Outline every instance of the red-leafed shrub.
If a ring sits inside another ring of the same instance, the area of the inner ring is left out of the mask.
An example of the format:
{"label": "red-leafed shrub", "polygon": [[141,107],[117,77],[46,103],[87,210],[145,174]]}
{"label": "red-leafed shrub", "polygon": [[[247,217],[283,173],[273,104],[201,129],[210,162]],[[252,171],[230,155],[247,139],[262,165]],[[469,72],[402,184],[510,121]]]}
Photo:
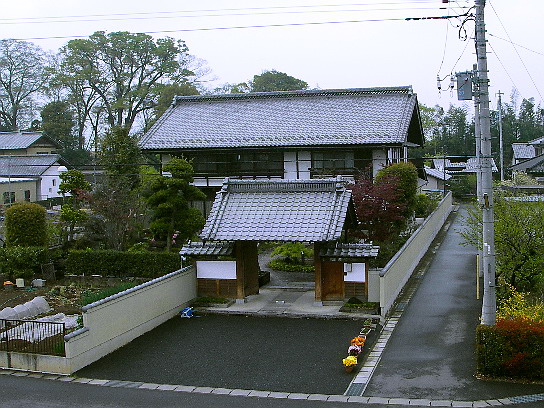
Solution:
{"label": "red-leafed shrub", "polygon": [[478,326],[477,331],[477,358],[478,372],[485,375],[500,377],[515,377],[536,380],[544,380],[544,323],[523,319],[498,320],[496,326]]}

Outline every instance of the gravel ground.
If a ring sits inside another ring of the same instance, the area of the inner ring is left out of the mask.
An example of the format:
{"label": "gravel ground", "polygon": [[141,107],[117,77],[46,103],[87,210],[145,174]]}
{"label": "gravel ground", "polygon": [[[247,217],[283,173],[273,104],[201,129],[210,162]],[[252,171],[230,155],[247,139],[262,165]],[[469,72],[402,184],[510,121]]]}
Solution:
{"label": "gravel ground", "polygon": [[[174,318],[146,334],[136,339],[124,347],[78,372],[79,376],[91,378],[141,381],[157,383],[308,393],[343,394],[355,374],[346,374],[340,361],[346,356],[349,342],[360,330],[362,322],[351,320],[330,320],[208,315],[199,318],[187,319]],[[367,348],[374,340],[370,337],[364,351],[368,352]]]}

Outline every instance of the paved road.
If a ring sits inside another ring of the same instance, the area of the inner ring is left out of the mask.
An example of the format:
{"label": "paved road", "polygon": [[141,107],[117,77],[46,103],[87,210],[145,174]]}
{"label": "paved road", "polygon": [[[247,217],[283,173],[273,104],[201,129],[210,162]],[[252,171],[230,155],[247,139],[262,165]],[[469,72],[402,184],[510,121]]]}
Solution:
{"label": "paved road", "polygon": [[350,339],[359,333],[362,326],[361,321],[347,320],[324,320],[299,318],[257,317],[208,315],[200,318],[188,319],[173,319],[135,340],[113,353],[78,372],[78,376],[90,378],[139,381],[163,384],[173,384],[271,391],[331,394],[344,394],[354,374],[344,373],[341,362],[346,355]]}
{"label": "paved road", "polygon": [[366,389],[364,396],[381,396],[411,398],[425,398],[437,400],[479,400],[518,395],[544,393],[544,386],[482,381],[475,378],[475,328],[478,324],[481,304],[476,298],[475,287],[475,248],[461,246],[461,237],[458,231],[463,228],[462,217],[465,211],[461,210],[454,220],[412,299],[406,308],[385,349],[380,363]]}

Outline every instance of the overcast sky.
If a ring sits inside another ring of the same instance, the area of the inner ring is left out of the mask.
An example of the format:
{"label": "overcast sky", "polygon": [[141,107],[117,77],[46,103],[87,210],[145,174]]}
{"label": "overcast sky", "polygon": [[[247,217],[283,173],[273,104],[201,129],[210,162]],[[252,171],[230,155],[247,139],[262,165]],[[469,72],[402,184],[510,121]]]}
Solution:
{"label": "overcast sky", "polygon": [[[30,0],[6,1],[1,6],[0,38],[24,39],[35,43],[45,49],[54,51],[76,36],[85,37],[99,30],[114,31],[147,32],[158,38],[168,36],[185,40],[192,54],[206,61],[212,72],[210,86],[247,81],[264,70],[274,69],[307,81],[312,88],[329,89],[412,85],[421,102],[427,105],[439,104],[445,107],[458,101],[447,91],[438,92],[436,84],[437,73],[444,79],[443,86],[448,87],[450,72],[470,70],[475,62],[473,34],[474,21],[464,23],[467,41],[459,39],[460,19],[405,21],[406,17],[440,16],[464,14],[474,4],[474,0],[450,1],[450,9],[443,9],[441,0],[220,0],[181,1],[177,0]],[[536,0],[487,0],[486,15],[492,107],[496,106],[496,93],[500,90],[504,93],[503,100],[509,102],[512,88],[517,88],[521,98],[535,97],[535,102],[544,105],[541,95],[544,91],[544,48],[542,40],[544,2]]]}

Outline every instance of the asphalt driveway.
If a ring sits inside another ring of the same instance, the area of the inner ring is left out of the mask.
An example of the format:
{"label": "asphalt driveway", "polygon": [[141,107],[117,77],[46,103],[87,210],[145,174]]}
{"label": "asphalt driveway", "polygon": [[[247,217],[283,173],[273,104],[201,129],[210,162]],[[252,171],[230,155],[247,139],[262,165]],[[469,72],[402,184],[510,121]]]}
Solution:
{"label": "asphalt driveway", "polygon": [[[355,374],[346,374],[340,361],[346,356],[350,339],[360,332],[362,320],[328,320],[297,318],[257,317],[214,315],[207,315],[199,318],[188,319],[174,318],[111,354],[78,372],[78,376],[90,378],[138,381],[157,383],[291,392],[333,394],[343,394]],[[376,333],[372,333],[363,352],[368,352],[368,346],[373,343]]]}

